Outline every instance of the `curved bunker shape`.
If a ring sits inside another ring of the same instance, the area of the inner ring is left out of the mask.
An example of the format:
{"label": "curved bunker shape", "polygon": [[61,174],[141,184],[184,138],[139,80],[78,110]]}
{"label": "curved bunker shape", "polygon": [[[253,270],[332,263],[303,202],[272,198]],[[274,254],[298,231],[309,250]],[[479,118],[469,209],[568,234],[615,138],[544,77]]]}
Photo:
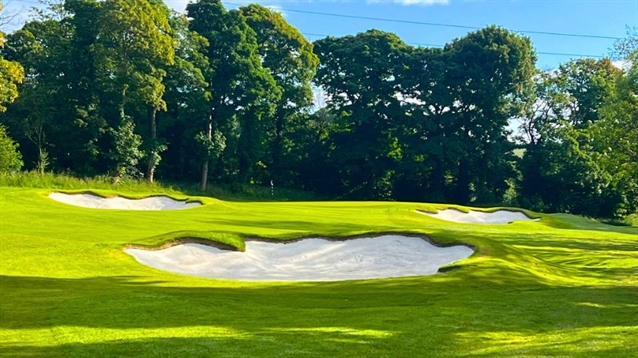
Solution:
{"label": "curved bunker shape", "polygon": [[523,213],[517,211],[499,210],[492,212],[486,212],[471,210],[467,213],[461,211],[456,209],[447,209],[443,210],[439,210],[437,213],[433,213],[417,210],[418,213],[442,220],[462,223],[485,224],[507,224],[516,221],[538,221],[541,219],[534,219],[527,216]]}
{"label": "curved bunker shape", "polygon": [[372,238],[360,238],[337,241],[315,238],[311,238],[288,243],[277,243],[258,241],[246,241],[246,252],[229,251],[199,244],[183,244],[160,250],[125,249],[127,253],[135,257],[138,262],[154,268],[175,273],[203,277],[249,281],[333,281],[431,275],[435,274],[440,267],[466,258],[473,254],[474,250],[464,245],[448,247],[437,247],[418,237],[409,237],[398,235],[384,235]]}
{"label": "curved bunker shape", "polygon": [[189,202],[176,200],[166,196],[155,196],[139,199],[130,199],[119,197],[104,198],[96,195],[84,193],[82,194],[69,194],[54,192],[49,194],[49,198],[66,204],[88,208],[101,209],[143,210],[178,210],[201,206],[202,204],[198,202]]}

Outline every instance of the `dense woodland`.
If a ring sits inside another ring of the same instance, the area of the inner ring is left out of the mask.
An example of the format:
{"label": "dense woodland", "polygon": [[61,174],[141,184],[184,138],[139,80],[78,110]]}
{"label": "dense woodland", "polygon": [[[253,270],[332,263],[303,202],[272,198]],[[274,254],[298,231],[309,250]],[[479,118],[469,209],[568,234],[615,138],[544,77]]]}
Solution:
{"label": "dense woodland", "polygon": [[568,212],[603,217],[628,215],[638,210],[638,71],[635,35],[618,42],[612,55],[627,62],[626,71],[615,67],[610,59],[583,59],[568,61],[555,70],[541,71],[535,67],[536,55],[530,39],[494,25],[471,33],[440,48],[413,47],[391,33],[375,30],[341,38],[327,37],[310,43],[278,13],[256,4],[228,11],[219,0],[199,0],[188,5],[186,15],[173,12],[160,0],[69,0],[50,3],[46,10],[37,11],[23,27],[0,38],[0,171],[32,170],[71,174],[82,177],[104,175],[172,181],[235,184],[254,183],[309,190],[328,198],[441,202],[475,205],[518,205],[536,210]]}

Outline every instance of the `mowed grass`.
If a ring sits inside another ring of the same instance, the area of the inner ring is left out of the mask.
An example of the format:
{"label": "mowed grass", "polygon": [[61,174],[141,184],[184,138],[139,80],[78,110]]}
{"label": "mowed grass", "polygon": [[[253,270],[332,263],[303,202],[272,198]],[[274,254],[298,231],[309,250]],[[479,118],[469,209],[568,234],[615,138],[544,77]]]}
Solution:
{"label": "mowed grass", "polygon": [[[519,222],[508,225],[478,225],[447,223],[414,212],[448,207],[446,205],[373,202],[234,202],[194,197],[207,205],[182,211],[131,211],[83,209],[49,200],[49,189],[1,187],[0,198],[0,355],[10,357],[307,357],[523,356],[630,357],[638,353],[638,228],[611,226],[568,215],[540,215],[541,222]],[[370,233],[422,233],[443,244],[466,243],[478,248],[474,256],[455,265],[455,269],[433,276],[378,280],[314,283],[254,283],[196,278],[163,272],[139,264],[122,250],[126,245],[159,246],[182,237],[198,237],[235,243],[245,237],[280,239],[314,236],[348,236]],[[118,192],[131,198],[162,193],[150,187],[147,192]],[[96,190],[101,195],[118,194],[108,190]],[[177,198],[186,198],[178,192],[170,191]]]}

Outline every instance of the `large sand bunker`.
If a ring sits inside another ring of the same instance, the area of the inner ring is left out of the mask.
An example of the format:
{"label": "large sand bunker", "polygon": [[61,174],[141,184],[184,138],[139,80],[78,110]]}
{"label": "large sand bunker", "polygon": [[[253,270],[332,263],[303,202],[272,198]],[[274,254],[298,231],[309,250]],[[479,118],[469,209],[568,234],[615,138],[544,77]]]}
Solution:
{"label": "large sand bunker", "polygon": [[49,198],[64,203],[87,208],[104,209],[142,210],[174,210],[185,209],[200,206],[202,203],[194,202],[179,201],[165,196],[156,196],[133,200],[121,197],[116,197],[104,198],[96,195],[84,193],[85,194],[68,194],[55,192],[49,194]]}
{"label": "large sand bunker", "polygon": [[430,216],[438,219],[455,222],[462,223],[487,224],[507,224],[516,221],[537,221],[541,219],[534,219],[527,216],[521,212],[503,210],[499,210],[492,212],[486,212],[470,210],[468,213],[453,209],[447,209],[443,210],[440,210],[436,213],[432,213],[423,211],[417,211],[418,213]]}
{"label": "large sand bunker", "polygon": [[421,238],[396,235],[385,235],[380,237],[351,239],[343,241],[336,241],[314,238],[288,243],[278,243],[255,241],[247,241],[245,252],[222,250],[214,247],[197,244],[183,244],[160,250],[153,251],[137,249],[124,250],[135,257],[138,262],[158,269],[181,274],[203,277],[251,281],[332,281],[430,275],[437,273],[440,267],[469,257],[473,252],[471,248],[461,245],[443,248],[432,245]]}

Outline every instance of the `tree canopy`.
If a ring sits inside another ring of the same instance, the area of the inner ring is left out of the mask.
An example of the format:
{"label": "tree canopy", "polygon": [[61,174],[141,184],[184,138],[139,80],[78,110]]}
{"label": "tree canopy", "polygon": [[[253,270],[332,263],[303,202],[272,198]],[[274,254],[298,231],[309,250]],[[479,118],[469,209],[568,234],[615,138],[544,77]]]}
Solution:
{"label": "tree canopy", "polygon": [[638,209],[638,142],[637,113],[638,74],[635,30],[617,44],[613,55],[628,64],[626,71],[616,68],[610,59],[576,59],[544,72],[535,68],[536,55],[530,39],[498,26],[489,26],[456,39],[441,48],[418,47],[407,44],[395,34],[373,29],[358,34],[323,38],[311,43],[278,12],[255,3],[228,10],[220,0],[200,0],[189,3],[185,14],[175,13],[159,0],[64,0],[37,11],[22,27],[8,34],[0,33],[0,122],[17,144],[26,170],[65,172],[81,176],[104,175],[175,181],[198,181],[204,191],[210,181],[235,186],[249,183],[311,190],[330,198],[426,201],[478,205],[520,205],[538,210],[571,212],[595,216],[626,215]]}

